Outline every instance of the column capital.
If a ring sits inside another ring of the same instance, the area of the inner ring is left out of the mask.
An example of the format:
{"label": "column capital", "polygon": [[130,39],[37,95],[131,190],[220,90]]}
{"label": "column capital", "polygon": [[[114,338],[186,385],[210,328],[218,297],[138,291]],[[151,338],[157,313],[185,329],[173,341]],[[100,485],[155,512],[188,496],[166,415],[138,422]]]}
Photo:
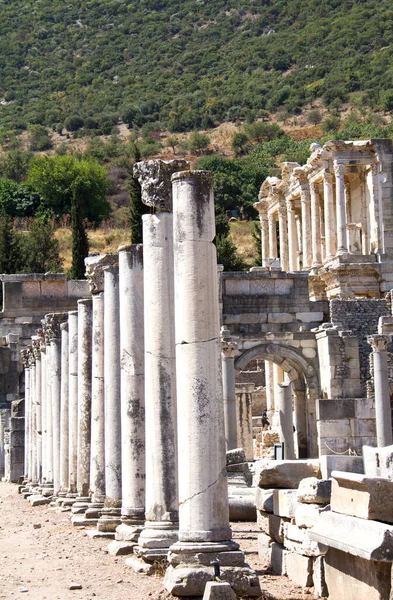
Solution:
{"label": "column capital", "polygon": [[222,327],[220,332],[221,348],[221,353],[223,358],[234,358],[237,348],[237,343],[230,338],[230,331],[228,328]]}
{"label": "column capital", "polygon": [[104,270],[106,267],[118,264],[118,254],[109,254],[101,255],[95,255],[89,256],[85,259],[86,277],[88,281],[90,293],[92,294],[96,294],[104,291]]}
{"label": "column capital", "polygon": [[384,352],[388,350],[388,346],[391,340],[391,336],[389,335],[375,334],[377,335],[372,335],[367,337],[367,342],[371,345],[373,352]]}
{"label": "column capital", "polygon": [[60,339],[61,336],[60,325],[68,319],[68,313],[50,313],[45,316],[43,328],[46,344],[56,339]]}
{"label": "column capital", "polygon": [[345,167],[343,163],[339,163],[335,161],[333,163],[333,167],[335,175],[338,178],[343,178],[344,176],[344,169]]}
{"label": "column capital", "polygon": [[41,358],[41,348],[42,336],[38,335],[34,336],[32,336],[32,350],[34,354],[34,356],[36,360]]}
{"label": "column capital", "polygon": [[172,189],[171,176],[176,172],[181,171],[185,171],[189,169],[189,162],[183,159],[166,160],[156,159],[135,163],[133,173],[140,183],[142,191],[142,202],[147,205],[163,211],[172,212]]}
{"label": "column capital", "polygon": [[319,194],[320,186],[320,182],[315,182],[315,181],[309,183],[310,187],[310,191],[314,194],[317,195]]}
{"label": "column capital", "polygon": [[301,184],[300,189],[300,194],[301,202],[304,203],[309,203],[311,202],[310,189],[309,184],[305,182]]}
{"label": "column capital", "polygon": [[265,198],[263,198],[253,204],[253,207],[258,211],[260,220],[266,220],[267,218],[267,202]]}

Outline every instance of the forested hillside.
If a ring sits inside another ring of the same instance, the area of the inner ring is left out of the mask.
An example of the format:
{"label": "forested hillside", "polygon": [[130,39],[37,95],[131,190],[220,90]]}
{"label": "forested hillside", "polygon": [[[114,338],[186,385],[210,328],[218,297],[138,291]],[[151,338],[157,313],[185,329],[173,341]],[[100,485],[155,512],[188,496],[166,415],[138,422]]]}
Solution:
{"label": "forested hillside", "polygon": [[79,126],[107,134],[119,117],[131,126],[141,127],[145,122],[159,122],[170,131],[182,131],[210,127],[226,120],[250,117],[255,118],[281,110],[293,115],[319,98],[327,108],[337,108],[348,101],[358,107],[366,106],[389,111],[393,109],[393,9],[390,0],[148,0],[0,0],[0,128],[21,131],[32,124],[40,124],[60,130],[69,116],[80,118]]}

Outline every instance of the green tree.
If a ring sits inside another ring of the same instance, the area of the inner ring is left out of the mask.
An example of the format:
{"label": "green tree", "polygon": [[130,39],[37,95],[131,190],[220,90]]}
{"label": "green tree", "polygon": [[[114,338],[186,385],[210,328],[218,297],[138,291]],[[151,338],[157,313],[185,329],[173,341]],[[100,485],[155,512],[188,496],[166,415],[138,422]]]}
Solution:
{"label": "green tree", "polygon": [[69,131],[73,132],[78,130],[82,128],[84,124],[84,120],[78,115],[71,115],[65,120],[64,125],[64,127]]}
{"label": "green tree", "polygon": [[234,152],[237,157],[246,154],[249,147],[249,140],[247,136],[244,132],[240,131],[235,133],[232,138],[232,148]]}
{"label": "green tree", "polygon": [[176,152],[176,147],[177,147],[179,143],[179,139],[175,136],[168,136],[166,143],[167,147],[171,148],[174,155]]}
{"label": "green tree", "polygon": [[107,194],[109,187],[106,169],[93,158],[79,159],[71,155],[62,156],[37,156],[32,159],[28,175],[28,182],[33,189],[40,193],[42,199],[41,208],[49,214],[57,216],[70,213],[73,199],[76,193],[81,204],[80,209],[84,218],[91,222],[98,223],[110,214],[110,205],[107,199]]}
{"label": "green tree", "polygon": [[84,259],[88,256],[89,248],[89,243],[84,218],[84,210],[82,197],[77,188],[73,191],[71,214],[72,242],[72,265],[68,275],[72,279],[85,279],[85,266]]}
{"label": "green tree", "polygon": [[24,251],[25,257],[23,263],[23,271],[32,273],[61,272],[63,265],[59,251],[59,242],[54,236],[54,227],[52,223],[48,222],[44,222],[34,219],[30,227],[29,232],[24,241]]}
{"label": "green tree", "polygon": [[240,271],[245,269],[245,265],[243,260],[238,253],[237,249],[230,236],[216,236],[215,241],[217,252],[217,263],[224,265],[224,270],[229,271]]}
{"label": "green tree", "polygon": [[6,178],[7,178],[19,183],[26,178],[30,162],[33,156],[32,152],[23,151],[18,149],[16,150],[11,150],[1,157],[0,162],[0,176]]}
{"label": "green tree", "polygon": [[204,150],[206,150],[210,143],[210,139],[208,136],[197,131],[193,131],[189,136],[188,145],[191,152],[195,152],[197,154],[201,153]]}
{"label": "green tree", "polygon": [[17,273],[20,272],[23,261],[22,252],[21,235],[14,230],[11,218],[3,214],[0,217],[0,273],[7,274]]}
{"label": "green tree", "polygon": [[51,148],[53,144],[47,128],[42,125],[37,124],[35,125],[29,125],[28,131],[29,147],[31,151],[42,151],[47,150]]}
{"label": "green tree", "polygon": [[41,202],[41,198],[39,194],[33,190],[26,183],[19,184],[12,180],[3,178],[5,179],[0,179],[0,210],[1,214],[13,217],[31,217],[35,215],[39,208]]}
{"label": "green tree", "polygon": [[142,215],[149,213],[149,207],[142,203],[141,186],[137,178],[133,174],[133,165],[140,160],[141,156],[139,148],[135,143],[131,143],[132,162],[127,169],[129,176],[126,183],[126,188],[128,191],[130,196],[129,215],[129,220],[131,243],[136,244],[143,242],[143,232]]}

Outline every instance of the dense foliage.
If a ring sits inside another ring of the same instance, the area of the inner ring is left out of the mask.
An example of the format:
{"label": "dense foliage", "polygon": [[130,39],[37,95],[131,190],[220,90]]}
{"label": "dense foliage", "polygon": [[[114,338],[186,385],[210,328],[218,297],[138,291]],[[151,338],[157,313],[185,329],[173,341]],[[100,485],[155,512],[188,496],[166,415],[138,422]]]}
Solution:
{"label": "dense foliage", "polygon": [[[368,105],[388,111],[393,110],[393,9],[389,0],[252,0],[72,0],[65,3],[58,0],[2,0],[0,4],[0,127],[3,131],[22,130],[35,125],[51,127],[60,132],[65,125],[77,133],[82,126],[90,132],[110,133],[119,116],[130,125],[140,127],[149,122],[159,122],[174,131],[204,128],[225,120],[263,116],[264,112],[284,109],[293,115],[305,104],[321,97],[325,106],[334,108],[349,100],[360,106]],[[30,129],[31,134],[39,138],[38,144],[46,144],[44,130]],[[12,136],[7,136],[7,143],[12,144]]]}

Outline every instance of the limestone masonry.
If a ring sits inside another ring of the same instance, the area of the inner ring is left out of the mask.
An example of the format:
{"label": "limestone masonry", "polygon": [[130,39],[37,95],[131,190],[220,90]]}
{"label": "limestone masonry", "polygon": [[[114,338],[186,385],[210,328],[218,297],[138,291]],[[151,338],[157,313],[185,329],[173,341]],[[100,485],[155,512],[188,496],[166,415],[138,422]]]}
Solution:
{"label": "limestone masonry", "polygon": [[3,307],[0,317],[0,477],[20,484],[20,491],[34,505],[46,503],[70,512],[73,525],[86,527],[88,535],[109,538],[108,554],[125,556],[127,566],[145,575],[162,568],[166,589],[176,596],[212,598],[261,597],[264,581],[247,565],[243,551],[232,539],[230,520],[255,520],[259,529],[258,550],[262,566],[332,600],[391,599],[391,570],[393,559],[393,449],[392,426],[393,372],[393,145],[389,139],[350,142],[332,141],[320,146],[313,143],[307,164],[283,163],[281,177],[268,177],[262,185],[256,207],[260,215],[262,265],[247,272],[225,272],[217,265],[212,174],[190,170],[186,160],[151,160],[134,165],[144,202],[153,212],[143,217],[143,245],[124,246],[114,255],[90,255],[86,260],[86,281],[67,281],[62,274],[2,275]]}

